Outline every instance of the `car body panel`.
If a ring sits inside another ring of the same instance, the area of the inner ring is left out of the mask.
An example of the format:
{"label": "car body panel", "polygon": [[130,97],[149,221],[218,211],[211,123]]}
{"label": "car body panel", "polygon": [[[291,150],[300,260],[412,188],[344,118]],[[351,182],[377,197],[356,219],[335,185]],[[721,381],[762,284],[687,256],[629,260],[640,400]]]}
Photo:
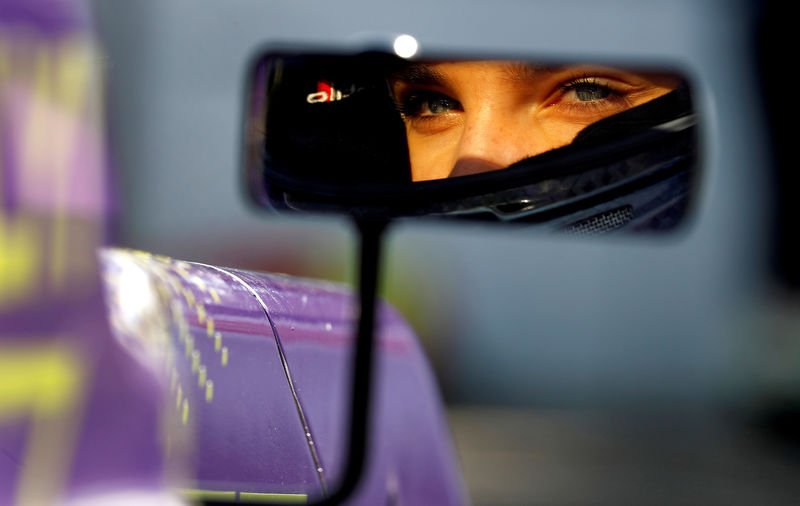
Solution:
{"label": "car body panel", "polygon": [[[320,496],[322,490],[332,491],[342,474],[348,452],[348,420],[351,379],[350,367],[356,317],[351,290],[337,284],[172,260],[140,252],[104,250],[102,258],[116,336],[154,370],[162,369],[162,381],[170,386],[165,409],[174,411],[175,421],[167,424],[167,445],[185,468],[186,487],[197,493],[215,491]],[[378,342],[377,402],[367,478],[353,504],[378,504],[402,498],[400,504],[463,504],[465,499],[435,384],[413,332],[398,312],[383,304],[379,317]],[[149,299],[139,288],[145,278],[154,305],[135,308],[126,294],[135,293],[140,301]],[[192,434],[181,438],[181,430]]]}

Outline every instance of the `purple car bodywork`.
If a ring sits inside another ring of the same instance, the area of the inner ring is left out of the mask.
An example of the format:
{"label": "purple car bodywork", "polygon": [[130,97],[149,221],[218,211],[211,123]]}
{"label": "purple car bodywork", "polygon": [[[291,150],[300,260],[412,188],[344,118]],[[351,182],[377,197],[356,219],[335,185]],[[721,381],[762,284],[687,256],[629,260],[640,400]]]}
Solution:
{"label": "purple car bodywork", "polygon": [[[112,332],[107,331],[102,299],[94,296],[54,308],[40,307],[3,317],[3,347],[7,350],[36,333],[82,333],[88,342],[52,338],[35,346],[31,350],[74,349],[94,374],[83,379],[86,396],[80,432],[69,455],[52,454],[65,465],[58,494],[75,499],[98,490],[177,488],[188,498],[304,502],[336,486],[346,455],[350,369],[354,315],[352,293],[329,283],[180,262],[137,252],[106,250],[101,253]],[[463,504],[465,499],[442,409],[429,368],[412,331],[399,314],[384,304],[380,310],[373,430],[365,475],[351,504]],[[28,437],[37,420],[22,416],[2,420],[0,491],[2,504],[10,504],[27,478],[26,447],[37,444]],[[156,302],[132,315],[122,306],[133,297]],[[73,414],[75,406],[53,416],[56,424]],[[152,299],[135,286],[143,279],[152,290]],[[20,340],[9,339],[9,330]]]}
{"label": "purple car bodywork", "polygon": [[[194,497],[249,497],[290,501],[319,496],[337,485],[347,453],[347,420],[351,374],[350,363],[357,310],[350,290],[334,284],[177,261],[140,252],[105,250],[102,257],[117,336],[145,362],[155,357],[167,390],[166,410],[173,412],[167,443],[186,469],[186,487]],[[366,479],[353,499],[353,504],[463,504],[462,489],[435,384],[412,330],[397,312],[383,304],[379,314],[377,384],[373,414],[374,429]],[[124,315],[125,290],[146,279],[156,306],[140,310],[139,315]],[[141,328],[150,328],[150,342],[141,342]],[[183,430],[192,435],[180,438]],[[177,448],[183,438],[185,447]]]}

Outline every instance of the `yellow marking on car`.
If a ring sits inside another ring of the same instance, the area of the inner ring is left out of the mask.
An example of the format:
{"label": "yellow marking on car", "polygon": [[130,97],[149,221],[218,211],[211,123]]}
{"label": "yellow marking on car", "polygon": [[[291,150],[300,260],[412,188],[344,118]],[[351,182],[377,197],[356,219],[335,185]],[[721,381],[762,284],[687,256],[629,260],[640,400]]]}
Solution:
{"label": "yellow marking on car", "polygon": [[40,276],[39,267],[42,262],[42,247],[40,243],[39,231],[34,223],[28,223],[21,220],[7,220],[0,209],[0,307],[5,305],[32,297],[36,290],[36,280]]}
{"label": "yellow marking on car", "polygon": [[207,379],[207,370],[206,366],[202,365],[200,365],[198,369],[198,386],[202,387],[206,385],[205,384]]}
{"label": "yellow marking on car", "polygon": [[183,402],[181,416],[181,421],[183,425],[187,425],[188,421],[189,410],[189,406],[188,399],[184,399]]}
{"label": "yellow marking on car", "polygon": [[307,504],[307,494],[268,493],[240,492],[239,495],[240,502],[244,502],[262,504]]}
{"label": "yellow marking on car", "polygon": [[214,390],[214,385],[212,380],[208,379],[205,383],[205,399],[207,403],[209,403],[213,400]]}
{"label": "yellow marking on car", "polygon": [[222,366],[227,366],[228,362],[228,348],[224,345],[221,350],[221,362]]}
{"label": "yellow marking on car", "polygon": [[177,266],[173,269],[178,275],[186,281],[190,281],[190,275],[188,271],[184,268],[181,266]]}
{"label": "yellow marking on car", "polygon": [[215,303],[220,303],[220,297],[217,291],[212,287],[210,288],[209,289],[209,293]]}
{"label": "yellow marking on car", "polygon": [[216,332],[214,336],[214,348],[215,352],[219,352],[221,349],[222,337],[220,332]]}
{"label": "yellow marking on car", "polygon": [[184,319],[179,322],[179,332],[180,342],[184,342],[190,339],[192,339],[189,332],[188,322]]}
{"label": "yellow marking on car", "polygon": [[46,344],[20,347],[14,346],[0,346],[0,421],[23,419],[30,420],[21,468],[16,488],[16,498],[11,501],[15,504],[51,504],[60,493],[67,478],[82,415],[85,390],[85,365],[77,351],[65,346]]}
{"label": "yellow marking on car", "polygon": [[167,275],[166,278],[174,293],[178,294],[181,293],[182,287],[180,280],[176,277],[172,275]]}
{"label": "yellow marking on car", "polygon": [[208,316],[206,323],[206,328],[208,337],[212,337],[213,336],[215,331],[215,327],[213,318],[209,317]]}
{"label": "yellow marking on car", "polygon": [[196,306],[197,315],[199,323],[204,323],[206,319],[206,311],[204,305],[200,302],[198,302]]}
{"label": "yellow marking on car", "polygon": [[189,501],[222,500],[236,502],[258,504],[307,504],[308,500],[307,494],[299,493],[268,493],[227,491],[183,488],[175,491]]}
{"label": "yellow marking on car", "polygon": [[196,349],[192,351],[191,362],[191,369],[192,373],[196,373],[199,371],[201,355],[200,357],[200,351]]}
{"label": "yellow marking on car", "polygon": [[211,490],[189,489],[178,489],[177,492],[185,498],[193,501],[208,500],[224,500],[235,501],[236,497],[236,491],[217,491]]}

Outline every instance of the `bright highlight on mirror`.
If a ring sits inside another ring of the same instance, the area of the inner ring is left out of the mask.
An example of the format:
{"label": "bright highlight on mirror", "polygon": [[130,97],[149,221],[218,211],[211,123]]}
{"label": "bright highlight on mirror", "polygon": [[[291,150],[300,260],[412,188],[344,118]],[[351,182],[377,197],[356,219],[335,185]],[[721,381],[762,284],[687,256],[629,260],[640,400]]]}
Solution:
{"label": "bright highlight on mirror", "polygon": [[696,184],[696,121],[688,82],[680,73],[661,67],[628,67],[596,62],[559,63],[515,60],[410,60],[391,54],[326,55],[293,53],[265,55],[253,70],[248,107],[248,174],[251,193],[260,203],[275,208],[400,216],[432,216],[547,224],[560,231],[595,234],[612,230],[670,230],[682,222]]}

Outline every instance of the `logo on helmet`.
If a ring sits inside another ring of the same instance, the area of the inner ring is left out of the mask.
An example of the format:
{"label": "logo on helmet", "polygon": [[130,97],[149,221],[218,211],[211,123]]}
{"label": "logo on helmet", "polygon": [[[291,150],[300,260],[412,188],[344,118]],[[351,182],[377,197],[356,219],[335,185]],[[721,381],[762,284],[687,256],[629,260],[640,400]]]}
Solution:
{"label": "logo on helmet", "polygon": [[353,85],[348,92],[344,93],[341,90],[335,89],[332,83],[323,80],[318,82],[316,92],[308,94],[306,99],[308,103],[316,103],[340,101],[350,96],[355,90],[355,86]]}

